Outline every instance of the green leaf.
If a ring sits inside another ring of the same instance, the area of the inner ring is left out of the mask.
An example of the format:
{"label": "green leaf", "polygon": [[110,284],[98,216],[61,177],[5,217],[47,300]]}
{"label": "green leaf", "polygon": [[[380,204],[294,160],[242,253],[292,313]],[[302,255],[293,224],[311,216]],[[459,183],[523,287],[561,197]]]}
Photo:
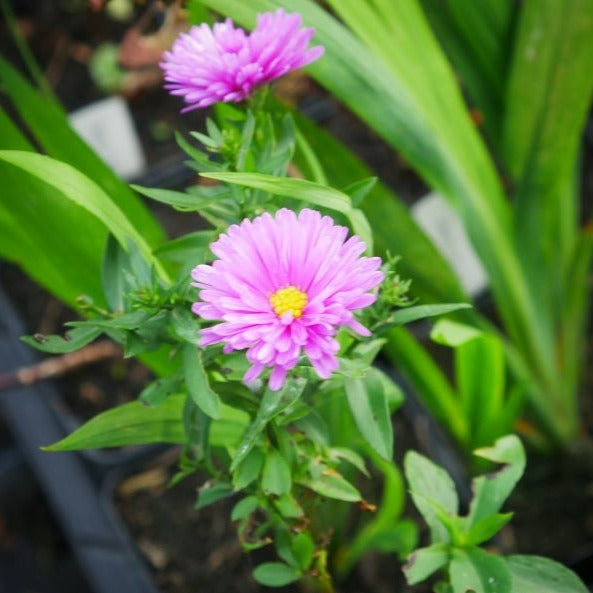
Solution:
{"label": "green leaf", "polygon": [[184,394],[178,394],[170,397],[158,407],[148,407],[137,401],[122,405],[99,414],[87,422],[71,434],[57,443],[43,448],[49,451],[61,451],[96,448],[100,448],[153,443],[161,443],[184,444],[186,439],[182,419],[183,409],[186,397]]}
{"label": "green leaf", "polygon": [[235,490],[239,490],[243,489],[254,481],[259,475],[262,469],[264,461],[264,452],[259,448],[252,448],[249,452],[238,465],[233,475],[233,483]]}
{"label": "green leaf", "polygon": [[434,544],[428,547],[418,549],[409,555],[406,563],[403,567],[403,571],[406,577],[407,582],[410,586],[416,584],[426,579],[439,569],[447,564],[449,557],[449,551],[447,546],[442,543]]}
{"label": "green leaf", "polygon": [[454,593],[515,593],[511,583],[511,576],[506,564],[502,558],[489,554],[478,548],[474,548],[466,550],[456,549],[452,550],[452,557],[449,567],[450,580]]}
{"label": "green leaf", "polygon": [[262,190],[274,194],[292,198],[345,214],[349,213],[352,208],[351,202],[349,197],[336,189],[301,179],[271,176],[257,173],[245,173],[224,172],[220,173],[202,173],[203,177]]}
{"label": "green leaf", "polygon": [[152,188],[148,188],[132,184],[132,188],[141,194],[154,200],[174,207],[180,209],[190,211],[197,211],[215,201],[217,198],[213,197],[205,201],[195,194],[164,189]]}
{"label": "green leaf", "polygon": [[313,479],[306,478],[299,480],[300,484],[326,497],[349,502],[356,502],[362,499],[360,492],[340,475],[335,473],[325,473]]}
{"label": "green leaf", "polygon": [[383,459],[391,460],[393,453],[393,430],[390,413],[382,382],[371,368],[365,378],[346,378],[344,385],[348,402],[354,421],[362,436]]}
{"label": "green leaf", "polygon": [[262,489],[266,492],[277,495],[281,495],[289,493],[292,486],[291,473],[290,468],[280,453],[276,449],[272,448],[266,452],[263,470],[261,485]]}
{"label": "green leaf", "polygon": [[[522,4],[518,21],[515,45],[507,87],[506,106],[503,130],[502,156],[516,184],[517,215],[516,230],[522,256],[532,257],[533,297],[539,299],[541,294],[553,294],[556,286],[542,291],[541,277],[554,273],[554,267],[565,266],[572,250],[578,223],[579,194],[564,191],[572,176],[593,92],[593,79],[590,74],[590,65],[593,61],[593,0],[544,0],[540,2]],[[532,256],[541,252],[548,264],[542,270],[535,267],[542,261]]]}
{"label": "green leaf", "polygon": [[154,251],[155,255],[168,260],[183,263],[195,265],[199,263],[205,263],[206,259],[204,255],[209,248],[210,243],[214,241],[216,234],[212,231],[197,231],[185,235],[179,238],[165,243]]}
{"label": "green leaf", "polygon": [[253,496],[249,496],[236,503],[232,510],[231,516],[231,520],[234,521],[242,520],[246,519],[258,508],[259,504],[257,497]]}
{"label": "green leaf", "polygon": [[474,494],[468,518],[469,526],[475,525],[480,519],[498,512],[520,478],[523,474],[526,462],[524,449],[519,439],[514,435],[509,435],[498,439],[492,447],[479,449],[473,452],[477,456],[505,465],[496,472],[488,475],[475,478],[472,482],[472,490]]}
{"label": "green leaf", "polygon": [[270,587],[282,587],[296,581],[301,577],[301,573],[295,568],[286,564],[277,562],[268,562],[260,565],[255,568],[253,572],[253,577],[259,584]]}
{"label": "green leaf", "polygon": [[46,156],[24,151],[0,151],[0,161],[20,169],[22,175],[29,175],[42,182],[62,197],[83,208],[103,223],[108,230],[112,233],[125,250],[129,238],[136,244],[147,261],[151,262],[162,274],[166,276],[158,260],[154,259],[150,248],[141,234],[132,224],[116,203],[93,181],[80,172],[69,165]]}
{"label": "green leaf", "polygon": [[467,536],[466,542],[468,546],[477,546],[489,540],[513,518],[513,513],[508,513],[502,514],[498,513],[483,517],[483,518],[473,524]]}
{"label": "green leaf", "polygon": [[471,309],[472,305],[465,303],[458,303],[454,304],[422,305],[407,307],[396,311],[391,317],[392,323],[396,325],[403,325],[418,320],[431,317],[443,315],[456,311],[466,309]]}
{"label": "green leaf", "polygon": [[183,370],[190,396],[199,408],[206,414],[212,418],[216,419],[220,418],[220,407],[221,403],[218,394],[211,389],[202,359],[202,352],[195,346],[188,344],[183,349]]}
{"label": "green leaf", "polygon": [[340,447],[334,447],[329,450],[330,456],[340,459],[342,459],[350,464],[357,469],[367,477],[371,477],[366,467],[363,457],[351,449]]}
{"label": "green leaf", "polygon": [[76,327],[66,333],[64,337],[55,335],[45,336],[41,335],[29,336],[24,336],[20,339],[28,345],[38,350],[49,353],[56,354],[63,354],[75,351],[85,346],[91,342],[102,333],[102,329],[93,327]]}
{"label": "green leaf", "polygon": [[[388,251],[393,254],[402,254],[402,260],[397,264],[404,278],[412,278],[415,295],[424,302],[446,302],[467,300],[457,278],[448,264],[416,223],[405,203],[401,200],[385,184],[378,182],[362,204],[362,208],[373,230],[376,249],[381,255]],[[298,113],[293,113],[300,130],[305,134],[310,145],[316,152],[331,184],[336,187],[346,185],[372,174],[371,170],[333,137]],[[303,170],[308,170],[297,152],[297,163]]]}
{"label": "green leaf", "polygon": [[297,502],[296,499],[289,494],[287,494],[277,498],[274,502],[274,505],[276,509],[283,517],[291,519],[298,518],[303,518],[304,514],[303,510]]}
{"label": "green leaf", "polygon": [[[12,105],[18,112],[36,141],[49,156],[68,164],[82,172],[102,189],[118,206],[127,218],[134,223],[149,245],[153,245],[162,240],[164,234],[156,220],[144,205],[122,180],[114,173],[72,129],[62,108],[31,87],[18,71],[0,56],[0,87],[3,93],[7,95]],[[9,146],[0,140],[1,148],[22,149],[15,145]],[[51,216],[46,221],[51,220],[53,226],[55,222]],[[79,273],[79,268],[75,268],[73,273]],[[74,226],[77,230],[81,233],[81,228]],[[47,231],[42,236],[47,238]]]}
{"label": "green leaf", "polygon": [[284,386],[280,391],[273,391],[268,388],[262,398],[256,417],[249,426],[237,451],[231,465],[231,471],[234,471],[254,446],[261,433],[269,422],[285,408],[289,406],[299,398],[303,391],[306,385],[306,380],[302,378],[288,378]]}
{"label": "green leaf", "polygon": [[506,564],[511,573],[513,593],[588,593],[589,590],[576,574],[561,564],[550,559],[537,556],[521,555],[510,555],[505,558]]}
{"label": "green leaf", "polygon": [[433,501],[445,511],[453,516],[457,515],[459,504],[458,497],[454,483],[446,471],[425,457],[412,450],[405,454],[404,463],[405,474],[410,487],[411,496],[415,505],[426,521],[431,531],[431,538],[433,543],[448,542],[450,538],[447,530],[439,518],[430,502]]}
{"label": "green leaf", "polygon": [[388,341],[384,350],[395,365],[399,367],[415,389],[424,404],[431,412],[451,433],[460,444],[466,445],[469,438],[469,426],[460,404],[456,393],[442,369],[417,339],[404,329],[395,327],[387,333]]}
{"label": "green leaf", "polygon": [[[502,411],[504,403],[506,372],[506,365],[504,349],[502,342],[496,335],[486,333],[461,345],[455,351],[455,373],[457,386],[462,399],[466,415],[470,419],[473,435],[473,442],[477,445],[488,444],[504,433],[497,431],[496,423]],[[504,425],[499,425],[498,430],[504,430]]]}
{"label": "green leaf", "polygon": [[221,500],[232,496],[234,492],[231,485],[226,483],[217,483],[212,486],[208,485],[199,489],[198,494],[198,498],[195,507],[198,510],[211,505]]}
{"label": "green leaf", "polygon": [[373,189],[377,185],[378,177],[368,177],[350,184],[342,189],[342,193],[347,194],[351,199],[353,205],[357,207],[362,203],[365,198]]}
{"label": "green leaf", "polygon": [[480,336],[483,332],[475,327],[446,319],[443,319],[436,322],[431,331],[430,336],[433,341],[439,344],[452,347],[457,347]]}
{"label": "green leaf", "polygon": [[221,173],[202,173],[202,176],[226,182],[269,192],[275,195],[279,195],[295,199],[310,204],[342,213],[348,218],[354,232],[360,236],[367,246],[367,251],[371,252],[373,247],[372,236],[368,222],[360,210],[353,208],[349,196],[333,188],[302,179],[272,176],[255,173],[245,173],[223,172]]}
{"label": "green leaf", "polygon": [[101,277],[103,290],[108,307],[112,311],[124,311],[124,299],[125,283],[123,271],[126,261],[126,255],[124,249],[117,241],[112,234],[108,234],[107,240],[103,256],[102,269]]}
{"label": "green leaf", "polygon": [[140,394],[139,399],[144,405],[155,407],[160,405],[169,397],[177,393],[181,390],[182,384],[181,378],[177,376],[170,376],[157,379],[144,388]]}
{"label": "green leaf", "polygon": [[310,535],[306,532],[302,532],[296,534],[292,539],[291,546],[292,552],[299,565],[301,570],[305,571],[308,570],[312,562],[315,549],[315,545]]}

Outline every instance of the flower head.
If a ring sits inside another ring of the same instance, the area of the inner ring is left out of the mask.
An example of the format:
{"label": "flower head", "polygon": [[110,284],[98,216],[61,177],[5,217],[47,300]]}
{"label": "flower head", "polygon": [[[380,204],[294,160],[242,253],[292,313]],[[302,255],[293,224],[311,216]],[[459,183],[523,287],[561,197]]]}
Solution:
{"label": "flower head", "polygon": [[321,46],[307,48],[315,29],[302,27],[302,18],[298,13],[288,14],[279,8],[276,12],[258,14],[256,28],[248,35],[242,28],[235,28],[230,19],[214,25],[212,29],[206,24],[192,27],[188,33],[182,33],[174,43],[171,51],[165,52],[161,65],[167,82],[165,86],[174,95],[182,96],[188,105],[183,111],[206,107],[217,102],[238,102],[250,96],[256,86],[267,83],[293,70],[304,66],[320,57],[324,50]]}
{"label": "flower head", "polygon": [[369,292],[383,280],[379,257],[361,257],[366,245],[355,235],[346,240],[348,231],[346,227],[335,225],[331,218],[311,209],[303,209],[298,215],[287,209],[281,209],[273,216],[268,213],[232,226],[210,246],[217,258],[212,265],[199,265],[192,271],[193,285],[199,288],[201,301],[194,303],[192,310],[203,318],[221,322],[201,331],[200,346],[224,343],[224,352],[247,349],[246,356],[251,365],[243,380],[250,383],[267,367],[272,369],[269,386],[273,390],[281,389],[288,371],[294,367],[302,355],[307,356],[320,378],[327,379],[338,367],[337,353],[339,348],[335,335],[340,327],[347,326],[364,337],[369,335],[368,330],[355,319],[352,312],[370,305],[376,300],[376,295]]}

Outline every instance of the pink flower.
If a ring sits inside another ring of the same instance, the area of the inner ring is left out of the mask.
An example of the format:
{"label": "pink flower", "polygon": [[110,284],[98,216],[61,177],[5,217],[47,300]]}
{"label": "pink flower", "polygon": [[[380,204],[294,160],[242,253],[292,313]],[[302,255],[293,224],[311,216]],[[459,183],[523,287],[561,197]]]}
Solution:
{"label": "pink flower", "polygon": [[254,381],[267,366],[272,369],[268,387],[279,390],[284,383],[287,372],[295,366],[302,355],[307,356],[320,378],[327,379],[338,367],[337,353],[339,348],[335,335],[340,327],[347,326],[362,336],[370,335],[369,331],[354,318],[352,311],[369,306],[376,300],[376,295],[369,292],[383,280],[379,257],[360,257],[366,247],[357,235],[346,240],[348,228],[335,225],[331,218],[311,209],[304,209],[297,215],[292,210],[282,209],[273,216],[267,212],[251,221],[245,218],[240,225],[233,225],[211,245],[212,252],[219,258],[210,265],[199,265],[192,271],[193,285],[199,288],[201,301],[193,304],[192,311],[203,318],[221,322],[201,331],[200,346],[224,343],[224,352],[247,349],[246,357],[252,365],[243,379],[248,383]]}
{"label": "pink flower", "polygon": [[164,59],[161,64],[167,83],[165,87],[174,95],[182,96],[188,105],[182,112],[205,107],[217,102],[238,102],[250,96],[256,86],[267,83],[295,69],[305,66],[320,57],[324,50],[320,45],[307,50],[308,44],[314,34],[314,28],[301,28],[303,18],[298,14],[287,14],[281,8],[275,12],[258,15],[256,27],[249,36],[242,28],[235,28],[230,19],[214,25],[212,29],[206,24],[192,27],[188,33],[181,34],[173,45],[172,50],[164,53]]}

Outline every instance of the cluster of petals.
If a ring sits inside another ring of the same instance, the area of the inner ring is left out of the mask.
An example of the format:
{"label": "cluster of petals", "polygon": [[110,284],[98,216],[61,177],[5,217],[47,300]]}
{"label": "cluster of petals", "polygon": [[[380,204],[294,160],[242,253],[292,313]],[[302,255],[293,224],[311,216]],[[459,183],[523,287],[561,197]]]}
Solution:
{"label": "cluster of petals", "polygon": [[167,83],[165,87],[174,95],[182,96],[188,106],[183,111],[206,107],[217,102],[239,102],[250,96],[256,86],[264,84],[282,76],[292,70],[305,66],[323,55],[323,47],[319,46],[308,49],[308,44],[314,34],[314,28],[302,28],[302,18],[298,13],[289,14],[278,8],[278,11],[258,15],[256,28],[249,35],[242,28],[236,28],[230,18],[211,27],[206,24],[195,26],[178,37],[170,51],[164,53],[161,65]]}
{"label": "cluster of petals", "polygon": [[347,238],[348,228],[335,224],[331,218],[311,209],[303,209],[297,214],[291,210],[281,209],[273,216],[267,212],[253,220],[245,219],[238,225],[233,225],[210,246],[217,259],[210,265],[199,265],[192,271],[193,285],[200,289],[200,301],[193,304],[192,311],[204,319],[220,322],[201,330],[200,346],[224,343],[224,352],[247,349],[246,356],[251,365],[243,380],[250,384],[267,368],[271,368],[269,387],[276,391],[283,386],[288,371],[294,367],[302,356],[307,356],[320,378],[327,379],[338,368],[336,332],[345,325],[364,337],[370,332],[354,318],[353,311],[369,306],[377,299],[373,291],[383,279],[380,258],[362,256],[366,246],[357,235]]}

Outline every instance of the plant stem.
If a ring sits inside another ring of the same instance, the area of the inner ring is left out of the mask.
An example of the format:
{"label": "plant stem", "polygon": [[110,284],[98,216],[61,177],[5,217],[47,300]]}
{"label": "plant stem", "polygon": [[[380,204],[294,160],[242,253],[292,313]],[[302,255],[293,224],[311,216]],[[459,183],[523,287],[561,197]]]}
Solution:
{"label": "plant stem", "polygon": [[334,593],[334,588],[331,576],[328,571],[327,566],[327,550],[320,550],[317,554],[315,563],[315,567],[317,572],[317,578],[320,586],[319,593]]}

